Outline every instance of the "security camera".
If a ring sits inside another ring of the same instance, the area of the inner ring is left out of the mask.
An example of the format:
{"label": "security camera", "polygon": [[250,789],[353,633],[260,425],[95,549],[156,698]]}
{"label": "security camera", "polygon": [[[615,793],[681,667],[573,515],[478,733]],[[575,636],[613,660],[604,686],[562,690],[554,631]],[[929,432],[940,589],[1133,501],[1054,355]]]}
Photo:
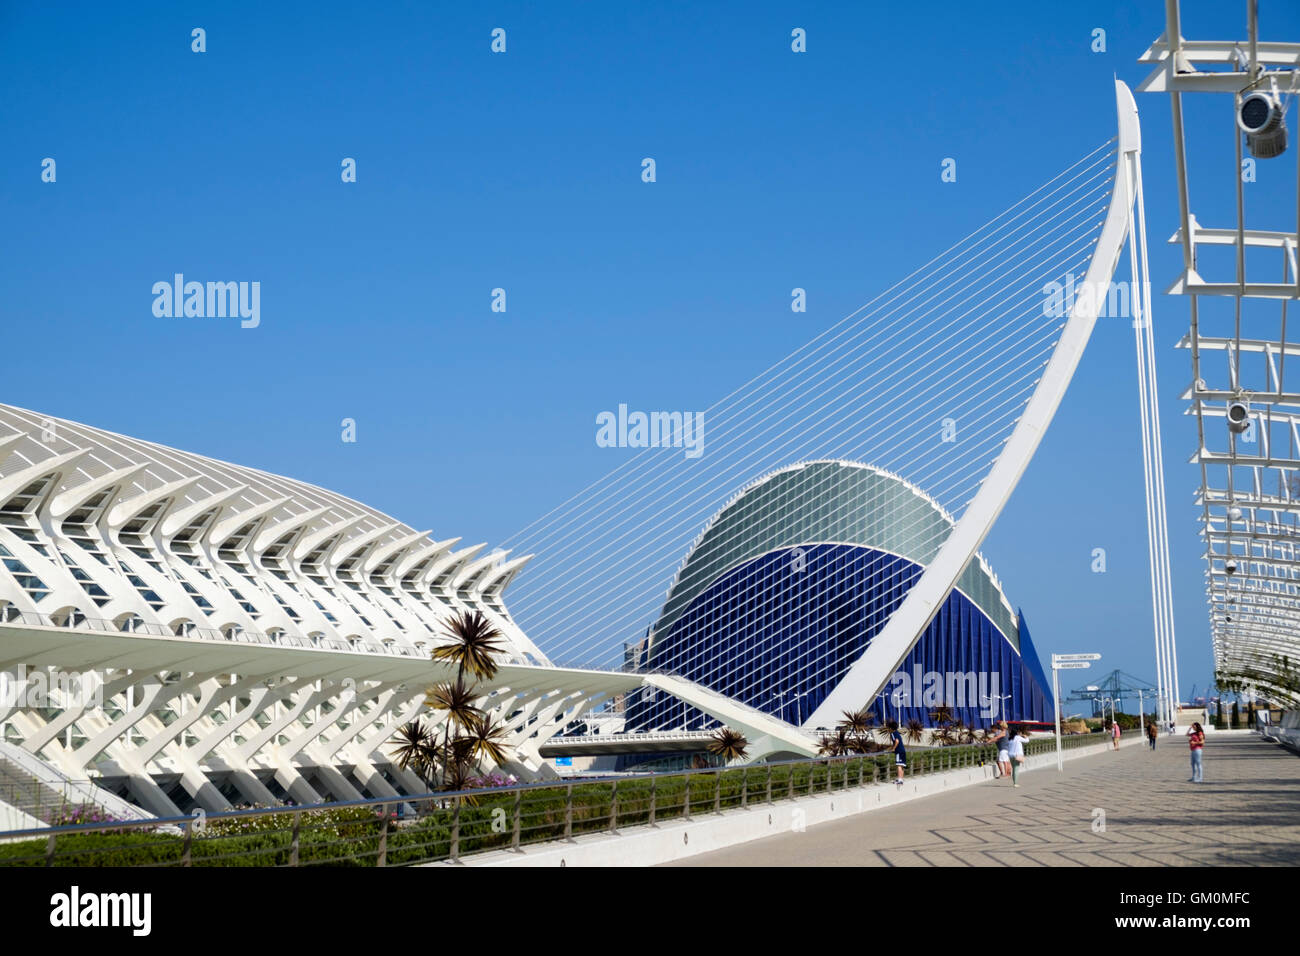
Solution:
{"label": "security camera", "polygon": [[1227,574],[1232,575],[1237,569],[1237,563],[1231,558],[1225,562],[1225,570]]}
{"label": "security camera", "polygon": [[1232,618],[1229,614],[1225,616],[1225,621],[1229,623],[1233,622],[1232,621]]}
{"label": "security camera", "polygon": [[1273,158],[1282,154],[1287,146],[1287,135],[1284,110],[1277,96],[1271,92],[1257,91],[1244,96],[1237,111],[1237,124],[1246,135],[1248,146],[1252,154],[1258,158]]}
{"label": "security camera", "polygon": [[1239,400],[1234,400],[1228,403],[1226,415],[1229,429],[1233,434],[1240,434],[1246,431],[1250,423],[1250,408],[1246,402]]}

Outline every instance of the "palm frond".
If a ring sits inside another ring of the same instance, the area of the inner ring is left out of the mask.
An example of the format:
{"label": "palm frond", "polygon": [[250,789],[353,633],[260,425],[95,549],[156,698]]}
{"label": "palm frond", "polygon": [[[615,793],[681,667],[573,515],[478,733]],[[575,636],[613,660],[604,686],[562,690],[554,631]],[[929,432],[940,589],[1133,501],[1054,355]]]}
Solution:
{"label": "palm frond", "polygon": [[464,737],[472,744],[472,755],[481,760],[485,760],[497,765],[503,764],[508,758],[505,742],[509,735],[507,729],[498,722],[492,720],[490,716],[484,716],[468,724],[468,732]]}
{"label": "palm frond", "polygon": [[482,717],[482,713],[476,704],[479,694],[477,687],[460,681],[439,683],[426,691],[426,705],[445,712],[453,723],[462,728],[469,727],[472,722]]}
{"label": "palm frond", "polygon": [[394,741],[396,745],[391,755],[399,768],[413,772],[427,783],[433,778],[439,759],[438,749],[433,732],[421,720],[417,719],[401,725],[396,732]]}
{"label": "palm frond", "polygon": [[460,675],[468,674],[476,679],[485,680],[494,676],[498,668],[498,659],[505,651],[502,632],[479,610],[469,612],[459,611],[443,622],[444,636],[449,642],[435,647],[431,653],[433,659],[450,663],[456,666]]}
{"label": "palm frond", "polygon": [[715,731],[706,746],[707,751],[712,755],[724,758],[728,762],[742,758],[747,754],[748,742],[744,735],[740,732],[728,727],[723,727]]}
{"label": "palm frond", "polygon": [[912,718],[907,721],[905,737],[909,743],[919,743],[923,737],[926,728],[918,718]]}

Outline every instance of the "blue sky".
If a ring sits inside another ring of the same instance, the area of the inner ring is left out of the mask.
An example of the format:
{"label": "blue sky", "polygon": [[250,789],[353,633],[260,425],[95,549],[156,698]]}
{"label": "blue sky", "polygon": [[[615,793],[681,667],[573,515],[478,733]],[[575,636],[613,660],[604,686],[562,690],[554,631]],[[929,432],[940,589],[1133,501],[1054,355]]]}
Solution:
{"label": "blue sky", "polygon": [[[383,4],[140,4],[127,17],[104,5],[0,5],[4,318],[7,358],[2,401],[325,485],[436,534],[497,543],[617,464],[629,451],[595,446],[593,416],[610,407],[703,409],[1114,134],[1112,75],[1136,84],[1148,70],[1134,60],[1163,29],[1163,3],[868,4]],[[1102,320],[1058,418],[984,550],[1029,621],[1041,652],[1101,650],[1102,664],[1154,679],[1132,328],[1123,320]],[[1194,431],[1178,397],[1190,377],[1188,355],[1172,348],[1187,325],[1186,303],[1162,297],[1155,308],[1182,690],[1212,676],[1195,509]],[[1163,241],[1177,226],[1167,97],[1140,96],[1154,284],[1166,287],[1180,260]],[[238,320],[155,318],[150,287],[173,276],[261,281],[261,327],[241,330]],[[1184,34],[1210,39],[1244,34],[1242,5],[1185,1]],[[1266,2],[1263,33],[1284,40],[1300,29],[1300,9]],[[1262,164],[1257,191],[1293,211],[1295,187]],[[1197,208],[1229,215],[1222,187],[1197,194]],[[790,313],[792,287],[808,289],[808,312]],[[940,182],[942,158],[958,159],[958,182]],[[341,158],[357,159],[358,182],[340,182]],[[492,28],[507,29],[507,53],[489,52]],[[1090,572],[1093,548],[1107,548],[1108,573]],[[792,28],[806,29],[808,53],[790,52]],[[641,182],[642,157],[656,157],[657,183]],[[57,183],[40,182],[42,158],[56,158]],[[191,28],[206,29],[207,53],[191,53]],[[356,419],[357,443],[340,442],[341,419]],[[508,312],[489,310],[494,287],[507,289]],[[1090,50],[1094,28],[1106,30],[1106,53]],[[1231,140],[1205,140],[1232,164]]]}

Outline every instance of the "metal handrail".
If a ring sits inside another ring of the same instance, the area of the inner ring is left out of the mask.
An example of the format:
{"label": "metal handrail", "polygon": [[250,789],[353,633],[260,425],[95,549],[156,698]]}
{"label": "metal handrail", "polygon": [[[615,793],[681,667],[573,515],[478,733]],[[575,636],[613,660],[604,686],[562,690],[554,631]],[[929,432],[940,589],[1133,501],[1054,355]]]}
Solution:
{"label": "metal handrail", "polygon": [[[689,819],[701,814],[853,788],[888,784],[894,777],[890,752],[771,762],[740,767],[713,767],[662,774],[627,774],[296,807],[260,808],[155,820],[73,825],[0,833],[0,863],[51,865],[63,858],[84,866],[88,857],[111,866],[116,859],[149,865],[195,865],[196,854],[201,864],[264,859],[291,866],[344,862],[374,866],[459,859],[468,849],[520,849],[524,843],[547,842],[593,832],[618,832],[620,826],[652,824],[670,817]],[[992,759],[994,747],[976,744],[917,754],[908,770],[913,777],[983,765]],[[157,835],[157,839],[123,840],[88,848],[70,838],[94,833]],[[1066,742],[1069,749],[1096,742],[1095,735],[1081,735]],[[1030,740],[1029,753],[1051,750],[1051,739]],[[31,843],[34,852],[15,858],[14,842]],[[408,807],[418,810],[414,819],[397,819],[398,810]],[[350,818],[329,811],[368,810]],[[248,838],[253,845],[220,842]]]}

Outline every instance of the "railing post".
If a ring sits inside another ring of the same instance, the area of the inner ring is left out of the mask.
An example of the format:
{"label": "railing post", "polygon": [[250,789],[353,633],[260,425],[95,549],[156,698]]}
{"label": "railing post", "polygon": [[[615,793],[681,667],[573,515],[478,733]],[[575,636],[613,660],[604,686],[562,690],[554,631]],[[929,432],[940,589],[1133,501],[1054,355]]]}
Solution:
{"label": "railing post", "polygon": [[794,795],[794,764],[787,764],[788,770],[788,788],[787,799],[793,799]]}
{"label": "railing post", "polygon": [[565,841],[572,842],[573,806],[573,784],[568,784],[566,788],[565,824],[564,837]]}
{"label": "railing post", "polygon": [[450,859],[454,862],[458,862],[459,858],[460,842],[460,831],[461,799],[458,795],[454,797],[453,818],[451,831],[449,851]]}
{"label": "railing post", "polygon": [[716,771],[714,774],[715,779],[714,798],[714,809],[715,813],[721,813],[720,797],[721,771]]}
{"label": "railing post", "polygon": [[858,788],[861,789],[864,783],[864,777],[865,761],[861,757],[858,764],[859,773],[858,774]]}
{"label": "railing post", "polygon": [[516,789],[514,798],[513,815],[512,835],[511,846],[514,851],[519,851],[520,847],[521,827],[521,799],[522,791]]}
{"label": "railing post", "polygon": [[385,804],[380,804],[380,812],[382,817],[380,829],[376,862],[376,867],[386,867],[387,848],[389,827],[389,819],[388,806]]}
{"label": "railing post", "polygon": [[654,826],[656,822],[657,796],[657,775],[652,774],[650,781],[649,825]]}
{"label": "railing post", "polygon": [[56,838],[55,834],[52,831],[47,841],[45,856],[45,866],[49,867],[53,866]]}
{"label": "railing post", "polygon": [[684,778],[685,785],[684,794],[684,819],[688,821],[691,819],[691,797],[692,783],[696,776],[694,773],[687,773]]}
{"label": "railing post", "polygon": [[190,817],[185,824],[184,838],[181,863],[182,867],[192,867],[191,851],[193,824],[194,817]]}
{"label": "railing post", "polygon": [[768,763],[766,773],[766,802],[770,805],[772,802],[772,783],[773,769],[771,763]]}
{"label": "railing post", "polygon": [[612,783],[611,794],[611,806],[609,824],[609,829],[611,833],[617,833],[618,793],[618,781],[616,780]]}
{"label": "railing post", "polygon": [[748,768],[746,767],[742,769],[742,808],[747,808],[748,802]]}
{"label": "railing post", "polygon": [[293,816],[292,835],[291,842],[289,866],[296,868],[299,864],[301,811],[294,811]]}

